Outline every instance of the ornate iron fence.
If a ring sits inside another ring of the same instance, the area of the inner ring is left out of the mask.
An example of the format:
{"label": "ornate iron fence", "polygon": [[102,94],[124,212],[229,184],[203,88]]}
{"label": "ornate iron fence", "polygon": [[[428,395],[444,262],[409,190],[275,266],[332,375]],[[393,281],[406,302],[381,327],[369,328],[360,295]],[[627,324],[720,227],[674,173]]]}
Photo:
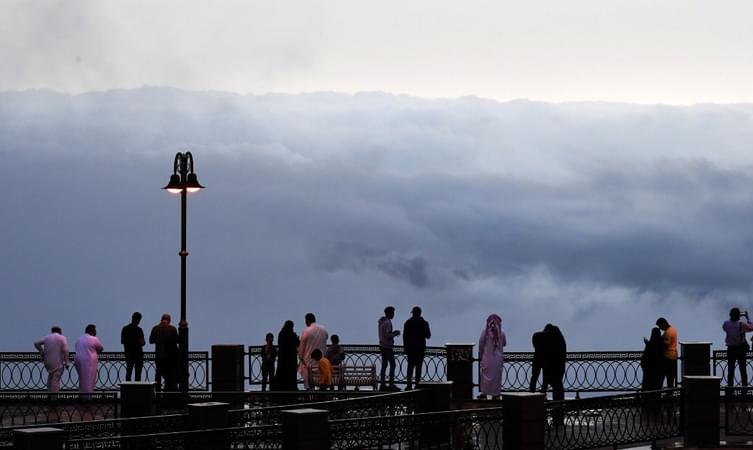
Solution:
{"label": "ornate iron fence", "polygon": [[682,389],[674,389],[644,392],[635,394],[552,402],[546,403],[545,448],[549,450],[569,450],[586,449],[656,441],[680,436],[682,432]]}
{"label": "ornate iron fence", "polygon": [[[575,392],[623,392],[640,390],[642,379],[642,370],[640,364],[641,352],[568,352],[567,357],[566,370],[563,384],[566,391]],[[507,352],[505,356],[505,361],[503,365],[502,391],[528,391],[532,373],[533,352]],[[536,389],[540,389],[543,377],[539,376]]]}
{"label": "ornate iron fence", "polygon": [[314,408],[322,410],[327,410],[329,419],[406,415],[414,413],[420,391],[415,390],[403,392],[383,394],[375,394],[351,398],[346,398],[326,401],[304,402],[297,404],[280,405],[263,408],[247,408],[230,411],[231,423],[235,426],[250,426],[276,424],[280,424],[283,410],[306,408]]}
{"label": "ornate iron fence", "polygon": [[477,449],[490,450],[502,449],[502,433],[503,415],[502,408],[488,408],[484,409],[460,410],[432,413],[334,420],[330,420],[330,445],[332,449],[417,449]]}
{"label": "ornate iron fence", "polygon": [[[727,350],[716,350],[712,352],[712,371],[714,376],[718,376],[722,379],[720,381],[722,385],[726,385],[728,365],[727,360]],[[750,376],[753,370],[753,352],[747,352],[746,369],[750,380]],[[736,367],[733,376],[733,386],[741,386],[741,381],[739,369]]]}
{"label": "ornate iron fence", "polygon": [[[0,390],[46,390],[47,373],[42,362],[41,356],[36,352],[6,352],[0,354]],[[99,355],[98,378],[96,386],[98,390],[117,390],[121,381],[125,380],[125,355],[121,352],[104,352]],[[209,352],[189,352],[189,382],[191,390],[209,390]],[[62,376],[61,384],[62,390],[76,390],[78,386],[78,377],[76,371],[71,364]],[[144,369],[141,380],[152,381],[155,377],[155,354],[147,351],[144,355]],[[72,362],[75,354],[71,353],[70,358]]]}
{"label": "ornate iron fence", "polygon": [[731,436],[753,436],[753,388],[747,387],[735,387],[733,388],[725,388],[724,401],[724,430],[726,435]]}
{"label": "ornate iron fence", "polygon": [[[447,370],[447,356],[445,347],[427,347],[423,365],[422,376],[423,381],[445,381]],[[346,354],[344,364],[349,365],[374,365],[377,369],[377,375],[381,366],[381,357],[378,346],[370,345],[343,345]],[[262,346],[248,346],[248,379],[250,385],[261,385],[261,352]],[[407,359],[402,346],[394,346],[396,364],[395,371],[395,380],[397,384],[405,385],[407,380]]]}

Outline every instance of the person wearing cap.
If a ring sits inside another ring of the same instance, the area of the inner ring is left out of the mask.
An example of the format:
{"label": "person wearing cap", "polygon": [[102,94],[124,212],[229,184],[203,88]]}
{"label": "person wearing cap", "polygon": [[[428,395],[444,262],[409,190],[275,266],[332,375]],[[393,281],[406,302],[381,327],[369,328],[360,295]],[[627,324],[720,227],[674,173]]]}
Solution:
{"label": "person wearing cap", "polygon": [[166,313],[161,316],[160,323],[153,327],[150,334],[149,342],[155,345],[155,355],[156,371],[155,378],[157,390],[160,390],[164,377],[164,391],[177,391],[178,353],[178,333],[176,328],[170,324],[171,320],[171,316]]}
{"label": "person wearing cap", "polygon": [[52,326],[50,334],[41,338],[34,343],[35,348],[39,351],[43,358],[45,368],[48,372],[48,380],[47,384],[49,392],[56,393],[60,391],[60,383],[62,375],[69,362],[69,351],[67,338],[62,333],[62,329],[58,326]]}
{"label": "person wearing cap", "polygon": [[416,305],[411,311],[412,317],[405,322],[403,329],[403,336],[404,348],[407,359],[407,390],[412,389],[413,385],[414,373],[415,375],[415,386],[419,384],[421,377],[422,366],[426,348],[426,340],[431,337],[430,328],[428,322],[421,317],[422,309]]}

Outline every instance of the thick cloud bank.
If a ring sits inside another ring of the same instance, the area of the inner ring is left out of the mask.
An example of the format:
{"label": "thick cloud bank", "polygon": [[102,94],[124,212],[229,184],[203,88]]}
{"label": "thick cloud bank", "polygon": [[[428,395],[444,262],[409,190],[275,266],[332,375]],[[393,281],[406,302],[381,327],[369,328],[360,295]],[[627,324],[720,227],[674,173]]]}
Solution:
{"label": "thick cloud bank", "polygon": [[69,96],[42,91],[0,93],[0,162],[2,166],[3,256],[0,262],[5,350],[26,349],[55,322],[71,337],[78,335],[87,322],[97,323],[108,350],[119,349],[118,332],[133,310],[141,310],[149,327],[164,310],[178,316],[178,200],[160,189],[168,180],[175,151],[192,150],[199,179],[208,188],[189,199],[189,319],[194,347],[207,348],[214,343],[255,343],[290,318],[300,331],[305,313],[311,311],[345,342],[374,342],[377,319],[386,304],[396,305],[399,322],[419,303],[433,327],[432,345],[476,339],[487,314],[496,312],[503,316],[511,350],[528,350],[531,333],[548,322],[559,323],[574,349],[638,348],[657,316],[664,315],[680,329],[681,340],[709,340],[721,347],[720,324],[730,306],[752,307],[753,256],[753,105],[648,106],[588,103],[549,104],[520,101],[500,103],[474,98],[427,100],[376,93],[245,96],[146,88]]}

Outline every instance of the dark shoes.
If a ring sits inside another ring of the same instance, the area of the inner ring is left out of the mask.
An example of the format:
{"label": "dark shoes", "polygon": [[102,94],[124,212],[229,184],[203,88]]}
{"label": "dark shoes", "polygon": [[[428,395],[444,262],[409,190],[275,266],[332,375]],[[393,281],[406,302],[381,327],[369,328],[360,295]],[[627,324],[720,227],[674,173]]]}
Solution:
{"label": "dark shoes", "polygon": [[394,384],[393,385],[385,386],[387,385],[382,385],[379,387],[379,391],[384,392],[398,392],[402,390]]}

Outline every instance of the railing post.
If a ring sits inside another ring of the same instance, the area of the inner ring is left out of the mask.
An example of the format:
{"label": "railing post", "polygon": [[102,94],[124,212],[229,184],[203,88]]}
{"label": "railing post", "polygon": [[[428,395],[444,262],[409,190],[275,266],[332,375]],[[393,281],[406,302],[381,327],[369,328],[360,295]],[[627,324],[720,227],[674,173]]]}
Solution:
{"label": "railing post", "polygon": [[292,410],[282,410],[283,440],[282,450],[329,450],[330,446],[330,442],[328,418],[328,411],[308,408]]}
{"label": "railing post", "polygon": [[151,416],[155,415],[155,382],[122,382],[120,385],[120,416],[125,418]]}
{"label": "railing post", "polygon": [[681,348],[682,362],[681,364],[683,377],[688,376],[707,376],[711,375],[711,342],[681,342]]}
{"label": "railing post", "polygon": [[473,343],[445,343],[447,359],[447,380],[453,383],[453,390],[452,395],[455,400],[470,400],[473,396]]}
{"label": "railing post", "polygon": [[684,430],[684,443],[686,447],[718,447],[720,442],[719,432],[720,426],[720,396],[719,392],[720,378],[711,376],[685,376],[683,380],[684,398],[683,404]]}
{"label": "railing post", "polygon": [[244,353],[242,345],[211,345],[212,359],[212,381],[212,392],[240,392],[244,391],[245,374]]}
{"label": "railing post", "polygon": [[420,387],[421,394],[419,397],[419,402],[417,406],[418,412],[430,412],[447,411],[451,409],[451,403],[454,394],[453,389],[453,382],[421,382]]}
{"label": "railing post", "polygon": [[[222,428],[228,428],[230,424],[229,415],[229,404],[220,402],[206,402],[200,403],[188,404],[188,418],[187,422],[189,430],[214,430]],[[230,448],[229,432],[215,432],[196,435],[187,441],[187,448],[190,450],[211,450],[219,448]]]}
{"label": "railing post", "polygon": [[504,450],[544,450],[545,418],[545,394],[533,393],[502,393],[502,399],[505,416],[503,423]]}
{"label": "railing post", "polygon": [[13,431],[13,450],[62,450],[67,433],[64,429],[45,427],[39,428],[19,429]]}

